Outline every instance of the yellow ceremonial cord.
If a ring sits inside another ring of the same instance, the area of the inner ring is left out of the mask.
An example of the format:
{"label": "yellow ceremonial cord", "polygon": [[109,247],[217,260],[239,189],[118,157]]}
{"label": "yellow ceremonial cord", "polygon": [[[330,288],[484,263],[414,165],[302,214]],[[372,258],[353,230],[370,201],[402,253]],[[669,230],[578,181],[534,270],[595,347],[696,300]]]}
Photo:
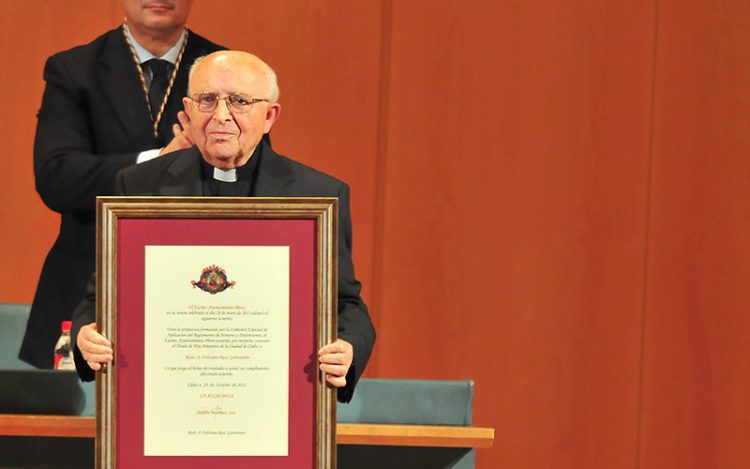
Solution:
{"label": "yellow ceremonial cord", "polygon": [[[154,137],[158,139],[158,126],[164,112],[167,102],[175,81],[188,40],[188,30],[185,28],[185,35],[182,46],[177,58],[174,68],[158,113],[156,117],[152,117]],[[147,107],[150,111],[151,105],[148,90],[141,65],[134,47],[130,40],[127,21],[123,22],[123,34],[131,52],[132,57],[135,63],[146,101]]]}

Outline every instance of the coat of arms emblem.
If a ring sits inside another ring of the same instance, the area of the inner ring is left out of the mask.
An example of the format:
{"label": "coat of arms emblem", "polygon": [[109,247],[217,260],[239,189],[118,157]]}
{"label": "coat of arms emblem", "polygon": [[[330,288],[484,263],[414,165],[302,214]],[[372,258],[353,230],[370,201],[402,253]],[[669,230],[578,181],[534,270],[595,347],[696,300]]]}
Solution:
{"label": "coat of arms emblem", "polygon": [[202,271],[199,281],[190,281],[194,288],[198,288],[213,295],[214,294],[222,292],[228,288],[232,288],[236,283],[235,281],[229,281],[224,269],[215,265],[210,265],[202,270]]}

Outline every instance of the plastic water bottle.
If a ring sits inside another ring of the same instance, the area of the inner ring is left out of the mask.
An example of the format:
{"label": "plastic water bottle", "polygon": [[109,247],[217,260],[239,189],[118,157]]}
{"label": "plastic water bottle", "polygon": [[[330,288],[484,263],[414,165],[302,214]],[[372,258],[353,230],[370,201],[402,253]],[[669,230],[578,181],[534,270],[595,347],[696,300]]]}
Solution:
{"label": "plastic water bottle", "polygon": [[71,344],[71,332],[72,321],[62,321],[62,332],[54,348],[54,369],[61,370],[75,370],[75,366],[73,356]]}

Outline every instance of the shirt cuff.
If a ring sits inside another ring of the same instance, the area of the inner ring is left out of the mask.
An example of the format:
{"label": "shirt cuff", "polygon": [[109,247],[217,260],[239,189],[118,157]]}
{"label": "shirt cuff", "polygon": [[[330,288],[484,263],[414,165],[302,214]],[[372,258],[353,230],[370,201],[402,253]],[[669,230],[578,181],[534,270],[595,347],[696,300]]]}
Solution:
{"label": "shirt cuff", "polygon": [[148,150],[140,152],[137,157],[136,164],[139,164],[153,159],[159,156],[160,149],[151,149],[153,150]]}

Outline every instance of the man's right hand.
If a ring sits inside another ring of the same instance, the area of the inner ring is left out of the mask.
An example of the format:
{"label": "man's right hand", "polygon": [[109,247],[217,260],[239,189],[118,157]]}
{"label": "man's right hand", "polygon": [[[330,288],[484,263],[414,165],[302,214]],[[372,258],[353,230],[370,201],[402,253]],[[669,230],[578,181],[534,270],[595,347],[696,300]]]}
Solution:
{"label": "man's right hand", "polygon": [[96,323],[92,323],[82,326],[77,336],[76,344],[83,357],[91,369],[98,372],[105,365],[109,363],[113,360],[113,350],[110,341],[96,330]]}
{"label": "man's right hand", "polygon": [[175,123],[172,128],[174,137],[159,153],[159,156],[175,151],[192,147],[194,143],[191,139],[189,133],[190,120],[188,116],[184,111],[179,111],[178,116],[179,124]]}

